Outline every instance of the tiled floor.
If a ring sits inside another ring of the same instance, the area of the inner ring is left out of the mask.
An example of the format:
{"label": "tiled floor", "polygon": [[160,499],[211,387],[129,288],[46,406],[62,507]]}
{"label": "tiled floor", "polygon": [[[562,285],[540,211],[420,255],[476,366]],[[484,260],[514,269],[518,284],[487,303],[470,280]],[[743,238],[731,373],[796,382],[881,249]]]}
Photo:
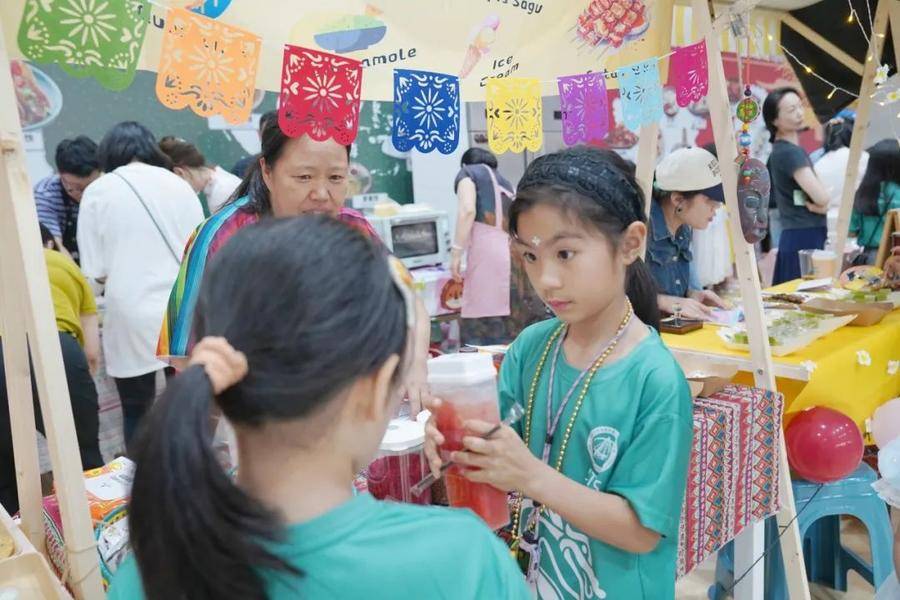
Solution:
{"label": "tiled floor", "polygon": [[[680,600],[705,600],[707,596],[707,591],[714,579],[715,557],[712,557],[690,574],[678,582],[676,588],[676,598]],[[813,600],[872,600],[875,593],[871,585],[854,572],[850,572],[848,576],[848,592],[838,592],[829,588],[815,585],[811,585],[811,596]],[[842,525],[842,541],[850,548],[867,560],[871,561],[867,535],[864,527],[854,520],[847,519]],[[899,522],[898,511],[894,511],[894,520],[895,524]]]}

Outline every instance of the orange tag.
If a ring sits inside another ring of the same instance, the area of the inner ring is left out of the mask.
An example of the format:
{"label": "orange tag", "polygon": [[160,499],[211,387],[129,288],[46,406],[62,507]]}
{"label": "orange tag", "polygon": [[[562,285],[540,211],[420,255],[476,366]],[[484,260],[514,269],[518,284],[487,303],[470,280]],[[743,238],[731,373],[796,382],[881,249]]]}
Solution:
{"label": "orange tag", "polygon": [[166,25],[156,87],[157,96],[163,105],[176,110],[188,107],[203,118],[221,114],[229,123],[242,123],[250,120],[261,42],[258,36],[242,29],[222,23],[180,8],[170,8],[166,15]]}

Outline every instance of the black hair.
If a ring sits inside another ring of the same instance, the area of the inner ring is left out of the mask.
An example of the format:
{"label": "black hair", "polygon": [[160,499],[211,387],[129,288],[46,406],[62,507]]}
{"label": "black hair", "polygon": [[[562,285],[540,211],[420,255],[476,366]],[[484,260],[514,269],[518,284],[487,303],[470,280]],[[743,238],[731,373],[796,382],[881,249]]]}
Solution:
{"label": "black hair", "polygon": [[172,380],[139,429],[132,452],[136,466],[129,512],[130,538],[148,600],[209,598],[242,600],[267,598],[262,571],[276,571],[299,577],[303,574],[273,551],[273,545],[284,539],[285,530],[278,514],[236,486],[221,467],[212,448],[210,417],[213,401],[236,427],[256,428],[268,423],[303,419],[339,397],[356,379],[373,373],[393,355],[406,356],[407,326],[404,299],[391,278],[385,253],[359,232],[327,216],[303,216],[283,219],[267,219],[238,231],[212,260],[201,285],[194,324],[195,339],[220,335],[245,355],[250,369],[244,379],[215,398],[208,378],[202,366],[192,366]]}
{"label": "black hair", "polygon": [[495,170],[498,168],[498,162],[496,156],[488,150],[476,147],[472,147],[465,151],[461,158],[461,166],[480,164],[486,165]]}
{"label": "black hair", "polygon": [[129,164],[135,160],[146,164],[171,170],[172,166],[169,158],[161,151],[153,134],[145,125],[132,121],[117,123],[103,138],[98,149],[98,156],[101,169],[107,173],[114,171],[118,167]]}
{"label": "black hair", "polygon": [[831,152],[850,145],[855,120],[850,117],[840,117],[829,121],[825,126],[824,134],[825,138],[823,146],[824,153]]}
{"label": "black hair", "polygon": [[770,143],[774,143],[776,139],[777,129],[775,122],[778,118],[779,112],[779,104],[783,97],[789,94],[794,94],[800,97],[799,91],[792,87],[782,87],[774,90],[769,93],[763,102],[762,111],[765,126],[770,135]]}
{"label": "black hair", "polygon": [[209,166],[209,164],[200,150],[193,144],[175,136],[165,136],[159,142],[160,149],[170,160],[173,167],[192,168],[200,168]]}
{"label": "black hair", "polygon": [[98,146],[92,139],[83,135],[74,138],[64,139],[57,145],[55,153],[56,172],[74,175],[80,177],[86,177],[99,169],[98,154]]}
{"label": "black hair", "polygon": [[[271,111],[260,118],[260,126],[261,151],[251,162],[241,183],[228,200],[228,205],[245,196],[249,196],[250,202],[242,209],[248,212],[263,215],[272,215],[270,192],[263,178],[261,160],[271,167],[275,165],[282,155],[285,146],[291,138],[284,133],[279,125],[276,111]],[[345,147],[349,161],[352,145],[348,143]]]}
{"label": "black hair", "polygon": [[269,123],[278,121],[278,110],[271,110],[261,115],[259,122],[259,131],[261,132]]}
{"label": "black hair", "polygon": [[862,215],[875,216],[880,216],[878,201],[881,194],[882,185],[891,182],[900,185],[900,145],[896,139],[883,139],[868,149],[869,156],[866,171],[855,194],[854,209]]}
{"label": "black hair", "polygon": [[[518,221],[522,214],[539,204],[551,204],[574,215],[582,221],[596,228],[615,247],[625,230],[635,221],[646,223],[643,202],[644,194],[625,160],[613,151],[585,146],[578,146],[538,158],[529,165],[517,189],[516,200],[510,205],[509,230],[512,236],[517,235]],[[658,288],[644,261],[640,257],[627,267],[625,290],[637,316],[647,324],[659,330],[660,316],[657,299]]]}
{"label": "black hair", "polygon": [[654,185],[652,192],[652,200],[660,204],[671,199],[672,194],[677,193],[681,194],[685,199],[689,201],[703,192],[702,190],[680,191],[668,191],[660,189]]}
{"label": "black hair", "polygon": [[49,241],[53,244],[50,249],[58,250],[56,243],[56,239],[47,227],[43,224],[39,222],[39,226],[42,240],[42,245],[46,248]]}

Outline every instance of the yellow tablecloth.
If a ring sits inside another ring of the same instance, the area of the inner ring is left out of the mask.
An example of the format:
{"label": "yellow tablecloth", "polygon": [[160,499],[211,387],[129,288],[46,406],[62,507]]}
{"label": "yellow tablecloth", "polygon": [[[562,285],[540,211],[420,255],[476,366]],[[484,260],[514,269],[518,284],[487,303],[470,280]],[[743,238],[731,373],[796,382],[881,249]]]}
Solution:
{"label": "yellow tablecloth", "polygon": [[[777,388],[785,397],[785,416],[815,406],[827,406],[850,416],[864,431],[864,423],[881,404],[900,395],[900,371],[890,374],[889,367],[890,361],[900,361],[900,308],[889,314],[879,325],[867,327],[846,326],[818,340],[801,351],[788,356],[772,359],[776,362],[793,365],[801,365],[809,361],[814,367],[808,382],[777,378]],[[714,355],[747,357],[747,353],[728,350],[718,336],[714,326],[706,326],[701,330],[683,335],[664,334],[663,339],[670,348],[702,352]],[[741,372],[734,381],[753,385],[752,374]],[[781,292],[795,291],[798,282],[792,282],[772,289]],[[870,363],[865,356],[860,359],[858,351],[866,352]]]}

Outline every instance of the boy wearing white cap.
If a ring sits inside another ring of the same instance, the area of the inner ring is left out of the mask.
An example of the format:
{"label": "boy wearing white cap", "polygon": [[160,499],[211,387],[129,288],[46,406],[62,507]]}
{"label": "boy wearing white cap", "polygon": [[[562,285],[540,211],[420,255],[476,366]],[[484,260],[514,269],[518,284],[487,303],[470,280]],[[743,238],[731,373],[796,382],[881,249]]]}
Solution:
{"label": "boy wearing white cap", "polygon": [[[713,307],[726,308],[724,301],[712,291],[701,290],[691,285],[690,264],[693,258],[690,246],[693,229],[706,229],[713,220],[717,210],[724,204],[724,194],[717,158],[702,148],[683,148],[673,152],[663,159],[657,167],[650,213],[650,234],[648,238],[648,265],[659,288],[658,302],[660,310],[668,314],[679,312],[683,318],[705,320],[710,318]],[[720,250],[726,253],[727,247]]]}

